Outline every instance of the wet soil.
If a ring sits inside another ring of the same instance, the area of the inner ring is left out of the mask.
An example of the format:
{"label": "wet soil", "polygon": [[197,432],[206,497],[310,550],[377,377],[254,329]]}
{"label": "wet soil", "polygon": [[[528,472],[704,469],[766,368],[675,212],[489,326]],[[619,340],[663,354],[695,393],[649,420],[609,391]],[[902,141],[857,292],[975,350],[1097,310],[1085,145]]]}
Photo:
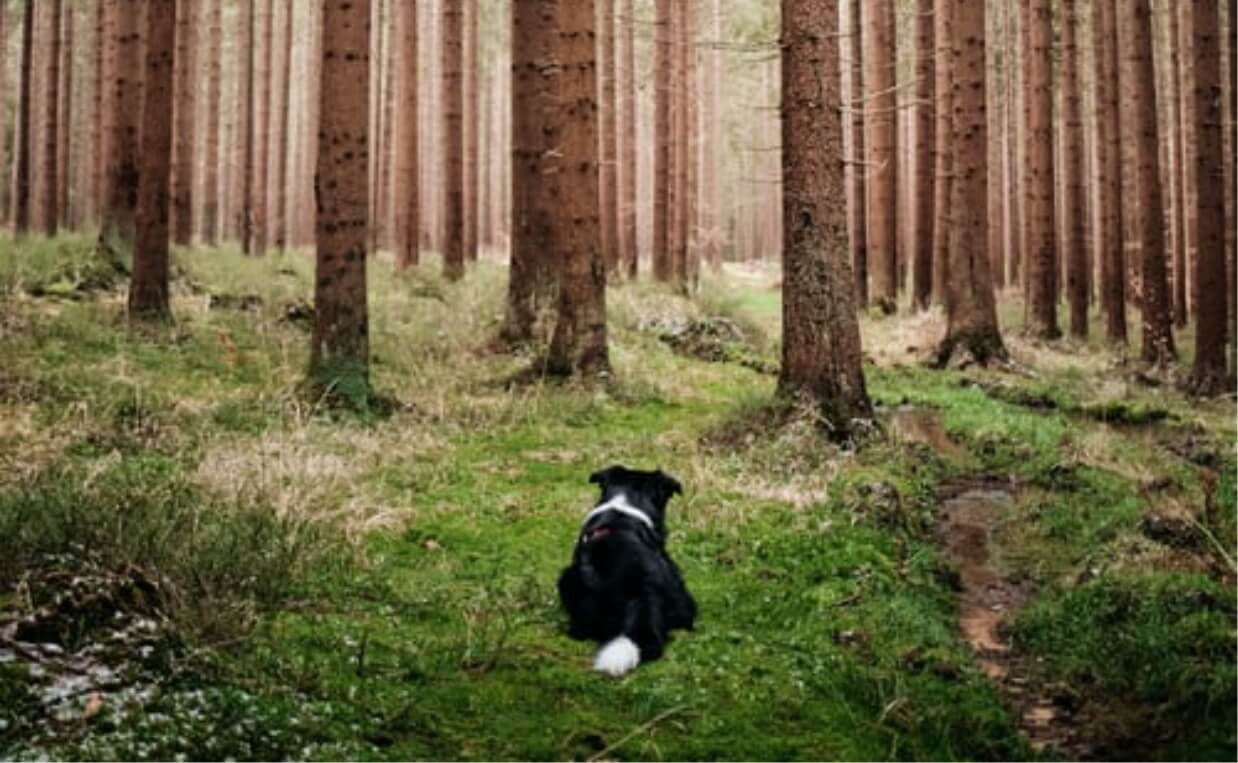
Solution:
{"label": "wet soil", "polygon": [[1033,750],[1058,754],[1075,760],[1094,756],[1097,747],[1084,737],[1084,722],[1077,695],[1068,687],[1044,682],[1038,677],[1034,660],[1013,650],[1005,629],[1012,615],[1028,602],[1034,590],[1030,582],[1004,576],[992,555],[992,536],[1011,513],[1017,486],[1001,479],[977,479],[944,484],[939,490],[939,515],[936,530],[938,539],[957,574],[959,623],[962,636],[975,652],[979,664],[1018,715],[1024,734]]}

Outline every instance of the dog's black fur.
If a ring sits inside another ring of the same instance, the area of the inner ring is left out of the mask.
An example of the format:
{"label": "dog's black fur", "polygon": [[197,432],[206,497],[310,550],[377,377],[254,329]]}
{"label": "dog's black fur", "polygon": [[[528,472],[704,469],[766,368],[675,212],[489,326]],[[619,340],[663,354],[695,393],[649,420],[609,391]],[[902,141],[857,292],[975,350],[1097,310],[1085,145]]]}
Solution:
{"label": "dog's black fur", "polygon": [[665,509],[672,496],[683,492],[679,481],[661,471],[635,471],[618,465],[592,473],[590,482],[600,485],[600,506],[619,496],[650,519],[652,528],[636,517],[611,509],[597,514],[584,525],[575,547],[571,565],[563,571],[558,581],[559,597],[570,618],[569,636],[581,640],[591,639],[602,643],[624,635],[636,644],[641,663],[661,658],[672,629],[693,629],[697,608],[684,583],[680,571],[665,549]]}

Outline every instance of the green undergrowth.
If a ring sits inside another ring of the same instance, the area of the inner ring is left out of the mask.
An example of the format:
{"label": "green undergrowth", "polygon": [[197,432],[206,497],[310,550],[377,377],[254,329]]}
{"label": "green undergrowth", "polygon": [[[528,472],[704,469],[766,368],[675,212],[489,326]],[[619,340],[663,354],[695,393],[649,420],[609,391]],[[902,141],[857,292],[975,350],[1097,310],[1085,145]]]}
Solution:
{"label": "green undergrowth", "polygon": [[[159,332],[131,330],[122,319],[123,291],[101,291],[86,299],[32,293],[14,276],[0,300],[0,461],[0,601],[12,609],[22,570],[49,553],[88,547],[97,563],[148,569],[185,603],[166,612],[196,660],[148,697],[35,737],[0,736],[0,756],[81,758],[394,759],[976,759],[1028,757],[1016,721],[956,633],[952,581],[933,538],[936,485],[965,475],[1005,474],[1026,487],[1005,535],[1029,549],[1002,559],[1062,597],[1092,595],[1073,583],[1080,570],[1121,558],[1121,544],[1139,531],[1145,470],[1174,479],[1169,497],[1185,506],[1204,495],[1196,466],[1181,458],[1165,469],[1162,445],[1071,414],[1068,405],[1039,410],[988,395],[973,373],[868,365],[868,380],[883,428],[903,405],[936,411],[958,454],[878,433],[857,450],[831,445],[809,411],[775,410],[773,378],[733,363],[707,363],[676,355],[648,326],[650,318],[729,317],[754,339],[751,352],[776,360],[778,303],[764,279],[730,276],[707,279],[702,298],[692,303],[643,281],[609,293],[613,379],[600,387],[522,378],[539,351],[495,354],[506,271],[483,260],[461,284],[442,280],[435,260],[399,276],[380,258],[371,269],[371,384],[389,405],[381,416],[353,416],[304,393],[313,262],[300,252],[249,259],[229,248],[177,251],[172,326]],[[617,682],[590,672],[592,646],[567,640],[554,586],[593,495],[588,473],[612,463],[666,469],[686,485],[669,510],[670,546],[702,608],[697,630],[677,635],[665,658]],[[1028,649],[1049,651],[1056,619],[1079,615],[1054,599],[1027,614]],[[1213,440],[1233,439],[1221,411],[1175,406],[1174,427],[1197,422]],[[1132,597],[1174,623],[1164,589],[1134,587]],[[1093,657],[1082,642],[1052,668],[1067,677]],[[1212,681],[1234,663],[1211,649],[1198,664]],[[1209,638],[1232,638],[1232,610],[1207,621]],[[1219,517],[1233,517],[1232,480],[1221,479]],[[1076,377],[1054,393],[1075,402],[1089,385]],[[1169,682],[1183,712],[1201,697]],[[1139,614],[1123,626],[1142,634],[1156,618]],[[1166,632],[1162,649],[1187,648]],[[1088,679],[1108,691],[1130,687]]]}

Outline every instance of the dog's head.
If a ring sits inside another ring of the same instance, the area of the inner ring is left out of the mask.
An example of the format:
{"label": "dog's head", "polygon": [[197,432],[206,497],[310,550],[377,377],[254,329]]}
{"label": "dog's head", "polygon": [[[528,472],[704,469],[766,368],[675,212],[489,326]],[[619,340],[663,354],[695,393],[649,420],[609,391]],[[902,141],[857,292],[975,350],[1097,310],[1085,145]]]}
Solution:
{"label": "dog's head", "polygon": [[600,503],[605,502],[620,494],[625,495],[629,501],[643,510],[655,512],[651,518],[658,527],[662,527],[666,506],[673,496],[683,492],[681,483],[670,475],[660,470],[652,471],[633,470],[617,465],[596,471],[590,475],[589,482],[599,485],[601,493]]}

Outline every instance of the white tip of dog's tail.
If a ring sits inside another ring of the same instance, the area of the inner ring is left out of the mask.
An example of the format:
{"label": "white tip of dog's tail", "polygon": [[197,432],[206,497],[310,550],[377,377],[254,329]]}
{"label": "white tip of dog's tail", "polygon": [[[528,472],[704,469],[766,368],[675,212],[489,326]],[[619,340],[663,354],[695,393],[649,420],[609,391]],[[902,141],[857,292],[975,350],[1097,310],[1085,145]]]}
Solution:
{"label": "white tip of dog's tail", "polygon": [[619,677],[637,667],[640,661],[639,647],[627,636],[619,636],[604,645],[597,653],[594,663],[594,669],[614,677]]}

